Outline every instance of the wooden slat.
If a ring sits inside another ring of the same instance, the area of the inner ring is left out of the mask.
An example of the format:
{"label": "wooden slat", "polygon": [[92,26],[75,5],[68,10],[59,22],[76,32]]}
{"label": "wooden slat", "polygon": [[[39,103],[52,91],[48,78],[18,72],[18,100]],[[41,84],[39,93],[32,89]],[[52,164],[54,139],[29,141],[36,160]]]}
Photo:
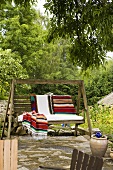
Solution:
{"label": "wooden slat", "polygon": [[31,107],[29,106],[18,107],[20,106],[16,107],[15,107],[14,111],[18,110],[18,112],[20,108],[20,110],[24,110],[24,112],[26,108],[28,111],[28,108],[31,112]]}
{"label": "wooden slat", "polygon": [[11,170],[17,170],[17,156],[18,152],[17,154],[18,148],[17,150],[18,146],[18,140],[17,139],[13,139],[12,141],[11,139]]}
{"label": "wooden slat", "polygon": [[80,170],[87,170],[88,163],[89,159],[89,155],[88,154],[84,154],[84,158],[82,166],[82,169]]}
{"label": "wooden slat", "polygon": [[29,99],[25,100],[26,99],[21,99],[17,100],[14,100],[14,104],[17,103],[29,103],[30,104],[31,103]]}
{"label": "wooden slat", "polygon": [[14,96],[14,113],[18,113],[19,115],[23,113],[24,111],[29,112],[31,111],[31,105],[30,100],[30,96],[25,95],[27,96],[20,95],[18,96]]}
{"label": "wooden slat", "polygon": [[82,163],[83,159],[83,152],[79,151],[78,159],[77,163],[76,170],[80,170],[81,168]]}
{"label": "wooden slat", "polygon": [[96,170],[101,169],[102,169],[103,165],[103,160],[104,159],[100,158],[99,163]]}
{"label": "wooden slat", "polygon": [[99,157],[95,157],[95,161],[93,166],[93,170],[97,170],[100,169],[98,170],[102,169],[103,161],[103,159]]}
{"label": "wooden slat", "polygon": [[4,158],[3,151],[3,140],[0,140],[0,170],[3,170],[3,159],[4,161],[3,156]]}
{"label": "wooden slat", "polygon": [[11,164],[10,159],[10,140],[4,140],[4,170],[11,170],[10,167],[10,162]]}
{"label": "wooden slat", "polygon": [[14,104],[14,108],[19,107],[21,108],[26,107],[31,107],[31,104],[22,103],[24,104],[20,103],[21,104],[18,103],[16,104]]}
{"label": "wooden slat", "polygon": [[89,170],[93,169],[94,166],[95,168],[95,157],[94,156],[90,156],[90,160],[89,161],[87,170]]}
{"label": "wooden slat", "polygon": [[72,158],[71,163],[70,170],[74,170],[75,168],[76,162],[77,164],[78,154],[78,150],[76,149],[74,149],[72,154]]}
{"label": "wooden slat", "polygon": [[14,99],[30,99],[30,95],[14,95]]}
{"label": "wooden slat", "polygon": [[77,85],[82,83],[83,80],[46,80],[32,79],[16,79],[15,82],[15,84],[73,84],[73,85],[77,84]]}
{"label": "wooden slat", "polygon": [[21,114],[25,111],[30,112],[31,111],[31,107],[30,96],[28,95],[14,95],[14,114],[17,113],[20,115]]}

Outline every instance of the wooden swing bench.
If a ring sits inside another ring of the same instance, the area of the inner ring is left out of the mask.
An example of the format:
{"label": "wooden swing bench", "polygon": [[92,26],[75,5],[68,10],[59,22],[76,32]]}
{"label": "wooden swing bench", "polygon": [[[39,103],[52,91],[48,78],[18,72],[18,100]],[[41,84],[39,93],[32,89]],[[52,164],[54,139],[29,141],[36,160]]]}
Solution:
{"label": "wooden swing bench", "polygon": [[[91,137],[92,132],[91,125],[90,121],[88,108],[86,94],[83,80],[48,80],[24,79],[14,79],[16,80],[12,80],[10,93],[9,97],[8,104],[6,112],[6,115],[9,114],[8,132],[8,137],[10,138],[12,120],[12,116],[17,118],[20,114],[21,115],[24,111],[29,112],[31,111],[31,107],[30,94],[28,95],[16,95],[15,92],[17,83],[18,84],[28,84],[32,85],[37,84],[65,84],[78,85],[78,90],[77,107],[77,112],[76,114],[79,118],[79,113],[80,103],[81,95],[83,98],[84,106],[85,108],[87,121],[88,123],[89,134]],[[75,125],[75,136],[77,133],[77,127],[79,124],[83,124],[85,121],[85,114],[83,114],[83,119],[64,119],[63,121],[63,117],[60,121],[60,119],[56,120],[57,119],[48,120],[48,123],[51,124],[59,124],[63,123],[65,124],[74,123]],[[9,104],[10,106],[10,111],[9,108]],[[5,124],[4,125],[5,127]]]}

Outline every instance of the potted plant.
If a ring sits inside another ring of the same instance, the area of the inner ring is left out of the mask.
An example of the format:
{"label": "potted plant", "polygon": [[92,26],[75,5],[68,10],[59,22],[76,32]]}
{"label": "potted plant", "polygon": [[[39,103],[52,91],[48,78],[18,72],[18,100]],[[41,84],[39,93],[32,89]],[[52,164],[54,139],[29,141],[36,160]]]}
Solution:
{"label": "potted plant", "polygon": [[93,134],[91,137],[90,142],[90,146],[92,154],[92,155],[102,157],[105,155],[107,148],[108,144],[108,140],[106,135],[102,135],[102,133],[100,132],[96,132],[96,134]]}

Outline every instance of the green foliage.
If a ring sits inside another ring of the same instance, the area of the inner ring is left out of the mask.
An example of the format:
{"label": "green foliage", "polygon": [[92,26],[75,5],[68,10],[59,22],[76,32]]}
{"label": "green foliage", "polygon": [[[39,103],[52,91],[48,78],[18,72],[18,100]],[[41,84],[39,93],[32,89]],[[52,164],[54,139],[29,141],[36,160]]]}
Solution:
{"label": "green foliage", "polygon": [[[8,70],[9,66],[4,64],[4,65],[2,69],[5,69],[7,78],[5,76],[5,80],[9,82],[11,78],[25,78],[27,75],[29,78],[46,79],[77,79],[78,75],[78,69],[70,62],[69,53],[70,42],[67,38],[66,40],[60,38],[55,40],[54,42],[49,43],[47,42],[47,38],[49,23],[47,18],[43,16],[37,11],[35,9],[29,8],[25,8],[22,4],[21,8],[20,6],[13,6],[9,4],[7,4],[2,7],[2,14],[0,19],[0,23],[1,27],[0,26],[1,47],[2,51],[6,51],[9,49],[11,55],[9,55],[11,65],[10,66],[13,64],[12,68],[16,67],[20,72],[21,73],[22,72],[24,76],[20,76],[20,74],[15,71],[11,69],[12,74],[16,74],[15,76],[10,73],[10,75]],[[30,91],[30,87],[28,86],[24,86],[24,91],[23,89],[22,93]],[[6,56],[5,59],[9,62],[8,58]],[[1,78],[1,81],[4,82],[4,78]],[[2,71],[2,76],[4,75]],[[12,63],[15,61],[15,64]],[[19,90],[18,88],[17,93]],[[47,89],[46,92],[48,92]],[[16,64],[18,63],[19,65]]]}
{"label": "green foliage", "polygon": [[[106,66],[106,71],[102,68],[91,70],[87,70],[89,76],[87,81],[82,75],[80,71],[69,59],[73,57],[73,54],[70,55],[70,48],[72,48],[72,43],[73,45],[76,40],[78,44],[77,36],[73,41],[73,37],[68,38],[66,31],[68,30],[64,30],[66,34],[65,39],[59,38],[56,39],[50,43],[47,42],[47,37],[48,33],[52,33],[47,29],[51,27],[47,17],[42,16],[39,12],[34,9],[30,7],[26,8],[23,5],[19,6],[8,4],[1,6],[0,31],[0,51],[1,57],[0,66],[1,70],[0,75],[0,95],[3,96],[9,89],[10,80],[13,78],[25,78],[25,77],[41,79],[63,79],[67,80],[84,79],[85,83],[86,92],[88,101],[88,105],[93,105],[102,97],[113,91],[113,64],[110,60]],[[33,87],[32,91],[30,86],[25,85],[23,89],[22,93],[27,92],[33,92],[33,90],[40,93],[46,93],[50,91],[59,94],[64,94],[69,93],[74,96],[76,93],[71,86],[63,85],[56,86],[50,87],[51,86],[43,87]],[[83,54],[82,60],[84,60],[84,64],[87,60],[85,58],[85,54],[84,50],[80,47],[80,53],[79,57]],[[97,12],[94,12],[94,16],[98,14],[100,17],[100,13],[97,9],[98,3],[94,6],[95,2],[92,7]],[[92,54],[88,60],[88,62],[93,62],[92,58]],[[89,2],[83,2],[86,3],[86,9]],[[81,58],[79,58],[78,62],[81,62]],[[86,32],[83,37],[88,35]],[[87,23],[85,28],[87,31]],[[93,53],[92,47],[89,45]],[[77,22],[80,23],[81,19]],[[75,36],[77,33],[75,30]],[[91,14],[89,12],[88,16]],[[86,17],[86,14],[83,15]],[[90,52],[90,49],[87,50]],[[102,5],[101,3],[99,7]],[[82,66],[82,62],[80,65]],[[89,33],[90,35],[90,28]],[[108,4],[111,5],[111,3]]]}
{"label": "green foliage", "polygon": [[26,70],[29,76],[34,77],[37,69],[37,65],[39,56],[39,52],[43,45],[45,38],[44,39],[45,34],[45,30],[43,28],[42,23],[42,19],[37,12],[33,9],[27,8],[27,10],[24,6],[18,7],[14,6],[7,4],[9,5],[4,6],[1,22],[1,38],[2,36],[1,43],[1,48],[4,49],[11,49],[13,53],[17,54],[18,56],[19,57],[14,56],[17,58],[20,60],[21,60],[22,68],[23,66]]}
{"label": "green foliage", "polygon": [[[94,105],[94,107],[90,107],[89,109],[90,117],[92,128],[99,128],[102,133],[105,134],[110,134],[108,135],[112,134],[113,130],[113,110],[112,106],[111,108],[99,106],[98,105]],[[86,129],[88,127],[87,123],[87,119],[86,122],[86,123],[82,125],[81,126]]]}
{"label": "green foliage", "polygon": [[43,48],[39,52],[39,56],[36,69],[36,75],[35,77],[47,79],[76,79],[74,78],[78,76],[77,74],[78,74],[77,70],[79,70],[74,66],[73,66],[69,59],[69,41],[67,40],[59,39],[55,41],[48,44],[47,41],[45,44]]}
{"label": "green foliage", "polygon": [[[35,78],[54,79],[58,78],[63,79],[67,78],[71,79],[75,75],[74,70],[76,71],[76,67],[73,66],[69,60],[69,47],[70,45],[68,39],[67,40],[59,39],[54,42],[51,42],[49,45],[47,41],[46,42],[48,31],[46,28],[48,26],[47,22],[47,18],[41,16],[39,12],[36,12],[36,10],[31,8],[27,10],[24,6],[18,7],[19,8],[9,5],[3,7],[7,9],[8,10],[3,10],[3,12],[1,22],[1,47],[4,49],[11,49],[13,53],[16,53],[21,61],[22,66],[25,68],[30,78]],[[73,70],[71,68],[72,66]],[[70,76],[68,75],[71,74]]]}
{"label": "green foliage", "polygon": [[7,80],[5,81],[7,81],[11,79],[19,77],[19,78],[23,78],[26,76],[24,76],[26,72],[25,71],[22,67],[21,62],[21,60],[19,60],[17,55],[13,53],[11,53],[11,50],[4,50],[4,52],[1,48],[0,51],[0,76],[3,81]]}
{"label": "green foliage", "polygon": [[16,4],[17,5],[26,5],[24,6],[28,7],[32,4],[38,1],[36,0],[1,0],[0,3],[1,6],[8,3],[12,4],[12,2]]}
{"label": "green foliage", "polygon": [[12,53],[11,50],[4,50],[0,49],[0,93],[2,98],[3,96],[8,94],[7,91],[9,92],[9,88],[11,79],[18,78],[23,78],[27,77],[26,70],[22,67],[21,62],[21,60],[19,60],[17,55],[16,53]]}
{"label": "green foliage", "polygon": [[[49,32],[49,36],[48,40],[50,41],[55,38],[60,36],[61,37],[70,38],[70,58],[73,63],[74,64],[79,66],[83,69],[85,70],[90,67],[91,68],[97,67],[101,64],[103,64],[106,58],[106,51],[112,51],[113,49],[112,40],[113,42],[113,30],[112,32],[113,18],[112,12],[113,6],[113,1],[103,0],[87,0],[89,1],[81,0],[80,1],[74,0],[67,1],[55,0],[57,1],[51,0],[47,0],[45,6],[46,9],[52,14],[51,21],[51,26]],[[25,1],[18,0],[14,0],[15,5],[18,5],[19,9],[21,5],[21,8],[26,7],[26,12],[24,12],[24,14],[26,13],[27,15],[27,10],[30,9],[30,5],[38,1],[32,0],[23,0]],[[1,7],[5,4],[11,4],[11,0],[2,1],[4,0],[1,1]],[[22,23],[26,25],[21,26],[25,28],[21,28],[24,32],[28,31],[28,27],[30,29],[27,25],[27,23]],[[23,50],[27,50],[27,46],[25,44],[21,43],[20,42],[20,47],[24,48],[23,49]],[[28,66],[31,66],[31,59],[28,63]],[[30,18],[31,14],[32,13],[28,13],[28,18],[26,19]],[[25,54],[24,58],[24,62],[25,61],[27,57]],[[20,14],[18,15],[23,14],[22,10]],[[35,65],[33,69],[37,67]],[[35,56],[37,55],[34,52]]]}
{"label": "green foliage", "polygon": [[95,105],[97,102],[99,100],[106,95],[107,95],[113,91],[113,62],[112,60],[108,60],[108,62],[103,66],[105,67],[99,67],[99,69],[87,70],[87,74],[83,76],[83,75],[82,73],[81,79],[83,79],[85,83],[86,95],[87,95],[88,105]]}
{"label": "green foliage", "polygon": [[79,1],[75,0],[66,1],[56,0],[57,1],[51,0],[47,0],[45,7],[52,14],[51,23],[51,27],[52,27],[49,32],[49,41],[59,36],[64,37],[70,37],[70,42],[71,46],[70,48],[71,58],[73,63],[79,65],[82,69],[86,69],[89,67],[97,67],[105,61],[105,56],[106,50],[112,50],[111,44],[113,37],[112,31],[113,17],[112,13],[113,3],[112,1],[106,1],[108,0],[100,1],[102,0],[97,1],[91,0],[87,1],[83,0]]}
{"label": "green foliage", "polygon": [[78,89],[76,85],[70,85],[60,84],[56,84],[50,85],[46,84],[44,85],[38,85],[32,86],[32,90],[31,88],[30,93],[43,94],[50,92],[54,94],[61,95],[66,95],[66,94],[70,95],[74,97],[74,101],[76,99],[77,95]]}

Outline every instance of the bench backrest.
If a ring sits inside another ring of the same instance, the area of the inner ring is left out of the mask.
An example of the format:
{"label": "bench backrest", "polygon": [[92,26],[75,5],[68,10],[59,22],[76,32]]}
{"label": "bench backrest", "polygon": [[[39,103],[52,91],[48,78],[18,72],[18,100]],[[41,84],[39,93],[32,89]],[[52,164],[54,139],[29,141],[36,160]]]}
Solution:
{"label": "bench backrest", "polygon": [[72,154],[72,158],[71,163],[70,170],[101,170],[103,165],[103,160],[102,158],[87,154],[88,153],[83,153],[83,152],[76,149],[74,149]]}
{"label": "bench backrest", "polygon": [[14,114],[18,113],[19,115],[23,113],[24,111],[29,112],[31,111],[31,106],[30,95],[14,95],[14,102],[13,100],[14,108]]}
{"label": "bench backrest", "polygon": [[[52,99],[50,100],[51,104],[51,109],[53,114],[75,114],[76,112],[76,110],[73,103],[72,97],[69,95],[54,95],[52,96],[48,96]],[[38,107],[38,105],[36,108],[36,95],[32,94],[33,95],[15,95],[14,98],[14,113],[17,113],[22,114],[24,111],[29,112],[32,110],[35,110],[37,113]],[[35,106],[36,110],[34,108]]]}

